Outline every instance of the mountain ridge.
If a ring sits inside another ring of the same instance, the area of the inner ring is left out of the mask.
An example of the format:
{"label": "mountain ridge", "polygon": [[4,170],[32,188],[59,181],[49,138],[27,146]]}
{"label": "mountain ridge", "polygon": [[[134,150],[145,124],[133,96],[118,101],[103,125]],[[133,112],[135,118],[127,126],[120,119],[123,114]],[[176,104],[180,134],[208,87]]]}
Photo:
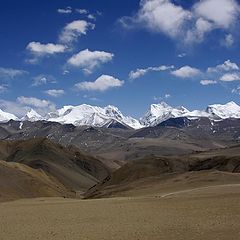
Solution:
{"label": "mountain ridge", "polygon": [[153,127],[169,119],[182,117],[190,119],[196,119],[204,117],[212,120],[213,121],[217,121],[230,118],[240,118],[240,106],[232,101],[225,104],[216,104],[208,105],[205,110],[196,110],[190,111],[183,106],[177,107],[173,107],[164,102],[161,102],[157,104],[151,104],[145,114],[138,120],[130,116],[125,116],[117,107],[110,105],[103,107],[94,106],[85,104],[74,106],[71,105],[65,106],[53,112],[50,112],[43,116],[33,109],[29,110],[23,118],[19,118],[13,114],[0,110],[0,122],[6,122],[10,120],[29,121],[41,121],[43,120],[51,122],[57,122],[63,124],[72,124],[76,126],[85,126],[102,127],[106,128],[111,127],[115,127],[135,129],[140,129],[146,127]]}

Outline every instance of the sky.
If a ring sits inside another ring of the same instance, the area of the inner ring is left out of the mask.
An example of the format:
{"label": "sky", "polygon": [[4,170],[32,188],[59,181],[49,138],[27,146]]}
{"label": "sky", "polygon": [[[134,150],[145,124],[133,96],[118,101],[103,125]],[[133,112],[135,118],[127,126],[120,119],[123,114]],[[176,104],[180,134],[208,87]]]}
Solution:
{"label": "sky", "polygon": [[235,0],[123,0],[119,1],[107,0],[43,0],[39,1],[25,0],[1,0],[0,5],[0,109],[22,117],[31,107],[41,114],[60,108],[65,105],[78,105],[83,103],[100,106],[115,105],[125,114],[137,117],[142,116],[150,104],[164,101],[173,106],[184,106],[190,110],[197,109],[204,109],[210,104],[219,103],[224,104],[230,101],[234,101],[239,104],[240,90],[240,2]]}

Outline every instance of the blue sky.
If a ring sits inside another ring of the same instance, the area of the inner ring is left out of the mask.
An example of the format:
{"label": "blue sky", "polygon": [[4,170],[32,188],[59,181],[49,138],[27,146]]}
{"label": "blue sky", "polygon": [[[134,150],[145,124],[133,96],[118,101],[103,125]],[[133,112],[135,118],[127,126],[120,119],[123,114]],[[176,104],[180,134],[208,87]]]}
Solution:
{"label": "blue sky", "polygon": [[232,100],[239,104],[240,84],[240,35],[239,27],[240,13],[240,2],[233,0],[204,0],[200,1],[162,0],[125,0],[121,1],[103,0],[61,0],[55,1],[43,0],[39,1],[25,0],[5,0],[0,2],[0,108],[18,115],[24,114],[29,108],[33,108],[42,113],[67,105],[76,105],[84,103],[94,105],[105,106],[110,104],[118,107],[123,113],[137,117],[142,116],[150,104],[165,101],[174,106],[183,105],[190,109],[204,109],[208,104],[217,103],[225,103]]}

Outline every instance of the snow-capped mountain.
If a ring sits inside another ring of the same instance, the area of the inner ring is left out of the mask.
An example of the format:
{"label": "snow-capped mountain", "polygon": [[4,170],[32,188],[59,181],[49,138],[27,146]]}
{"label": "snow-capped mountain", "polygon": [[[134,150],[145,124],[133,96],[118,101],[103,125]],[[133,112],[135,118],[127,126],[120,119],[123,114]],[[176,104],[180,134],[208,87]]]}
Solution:
{"label": "snow-capped mountain", "polygon": [[14,115],[10,113],[5,112],[0,109],[0,122],[8,122],[10,120],[17,120],[18,118]]}
{"label": "snow-capped mountain", "polygon": [[204,117],[208,118],[212,120],[218,120],[230,118],[240,118],[240,106],[238,105],[234,102],[230,102],[224,105],[219,104],[209,105],[204,112],[204,110],[196,110],[190,111],[183,107],[178,108],[174,108],[163,102],[162,102],[158,104],[152,104],[149,109],[146,113],[143,118],[140,119],[140,121],[143,125],[148,126],[155,126],[171,118],[184,117],[186,117],[190,119],[195,119],[199,118]]}
{"label": "snow-capped mountain", "polygon": [[120,112],[118,108],[110,105],[104,108],[84,104],[77,106],[65,106],[55,112],[57,113],[52,113],[48,114],[48,121],[59,122],[65,124],[73,124],[77,126],[85,126],[83,125],[89,126],[102,127],[108,124],[112,120],[119,122],[121,124],[128,126],[132,128],[137,129],[142,127],[138,120],[131,117],[126,117]]}
{"label": "snow-capped mountain", "polygon": [[232,101],[224,105],[219,104],[209,105],[206,110],[206,112],[210,114],[213,118],[219,119],[236,118],[240,118],[240,106],[235,103],[235,102]]}
{"label": "snow-capped mountain", "polygon": [[205,111],[201,110],[195,110],[191,111],[187,113],[183,114],[183,117],[186,117],[190,119],[195,119],[203,117],[210,118],[211,118],[211,115]]}
{"label": "snow-capped mountain", "polygon": [[[84,126],[101,127],[110,128],[110,127],[139,129],[145,127],[150,127],[155,126],[169,119],[183,117],[190,119],[196,119],[204,117],[216,121],[229,118],[240,118],[240,106],[233,102],[230,102],[224,105],[219,104],[209,105],[205,111],[198,110],[190,111],[184,107],[180,107],[174,108],[164,102],[157,104],[152,104],[144,116],[139,120],[133,118],[129,116],[124,116],[118,108],[110,105],[106,107],[101,107],[84,104],[76,106],[65,106],[53,112],[48,113],[44,117],[31,108],[21,120],[22,121],[39,121],[43,120],[47,121],[58,122],[64,124],[72,124],[78,126]],[[6,122],[12,119],[15,120],[20,120],[14,115],[0,110],[0,122]]]}
{"label": "snow-capped mountain", "polygon": [[162,102],[158,104],[152,104],[148,110],[145,114],[140,120],[140,123],[145,126],[155,126],[164,121],[168,119],[173,118],[180,117],[188,114],[189,112],[186,108],[182,107],[176,108],[174,108],[170,106],[164,102]]}
{"label": "snow-capped mountain", "polygon": [[44,117],[37,113],[35,110],[32,109],[30,110],[26,113],[26,115],[20,120],[25,121],[33,121],[31,122],[37,121],[44,120]]}

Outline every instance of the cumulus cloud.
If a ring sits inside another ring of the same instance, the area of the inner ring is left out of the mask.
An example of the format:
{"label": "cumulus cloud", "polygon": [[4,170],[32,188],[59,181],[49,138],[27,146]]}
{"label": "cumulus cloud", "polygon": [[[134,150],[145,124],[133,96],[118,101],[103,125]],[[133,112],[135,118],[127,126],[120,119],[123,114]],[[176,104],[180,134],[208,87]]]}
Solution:
{"label": "cumulus cloud", "polygon": [[30,64],[37,64],[41,58],[42,58],[45,56],[56,55],[54,54],[64,53],[67,49],[68,48],[64,45],[60,44],[55,44],[51,43],[43,44],[39,42],[30,42],[27,46],[26,48],[30,53],[33,56],[25,61]]}
{"label": "cumulus cloud", "polygon": [[201,74],[201,71],[199,69],[188,66],[183,66],[185,67],[182,67],[176,70],[171,72],[171,74],[177,77],[182,78],[192,78],[197,76]]}
{"label": "cumulus cloud", "polygon": [[42,75],[39,75],[33,78],[33,82],[32,86],[36,86],[34,87],[44,85],[48,83],[56,83],[56,81],[54,77],[50,75],[40,74]]}
{"label": "cumulus cloud", "polygon": [[200,84],[204,86],[217,84],[217,81],[215,80],[202,80],[201,79]]}
{"label": "cumulus cloud", "polygon": [[94,69],[98,67],[102,64],[106,63],[112,60],[114,56],[114,54],[102,51],[91,51],[87,49],[86,49],[82,51],[81,51],[77,54],[73,55],[68,61],[68,64],[72,66],[81,68],[82,69],[87,73],[91,73]]}
{"label": "cumulus cloud", "polygon": [[228,29],[231,25],[235,24],[239,16],[239,6],[236,0],[204,0],[199,2],[194,5],[194,10],[196,14],[197,15],[204,18],[211,22],[216,26],[220,28]]}
{"label": "cumulus cloud", "polygon": [[209,67],[205,70],[201,70],[197,68],[188,66],[184,66],[171,72],[171,74],[179,78],[191,78],[198,79],[201,85],[205,86],[212,85],[216,84],[220,82],[229,82],[240,81],[240,68],[238,64],[230,60],[227,60],[220,64],[213,67]]}
{"label": "cumulus cloud", "polygon": [[51,43],[43,44],[39,42],[31,42],[27,45],[26,49],[30,51],[32,54],[40,56],[49,55],[57,54],[58,53],[62,53],[66,51],[67,47],[61,44],[55,44]]}
{"label": "cumulus cloud", "polygon": [[28,97],[20,96],[22,97],[18,97],[16,101],[9,101],[1,99],[0,100],[0,108],[7,112],[14,114],[19,117],[23,117],[31,108],[38,112],[39,114],[44,115],[49,112],[51,111],[55,111],[56,109],[55,104],[47,100],[44,100],[33,97]]}
{"label": "cumulus cloud", "polygon": [[106,75],[102,75],[93,82],[82,82],[74,85],[79,90],[96,91],[98,91],[103,92],[112,88],[114,88],[121,87],[124,83],[124,81],[118,79],[112,76]]}
{"label": "cumulus cloud", "polygon": [[71,7],[67,7],[65,8],[59,8],[57,11],[58,13],[63,14],[71,14],[72,12],[72,8]]}
{"label": "cumulus cloud", "polygon": [[232,62],[229,60],[226,61],[222,64],[218,65],[215,67],[209,67],[207,70],[208,73],[218,72],[225,71],[239,70],[239,68],[237,64],[233,62]]}
{"label": "cumulus cloud", "polygon": [[205,73],[203,73],[205,79],[199,82],[201,84],[206,86],[207,85],[217,84],[219,81],[230,82],[236,81],[240,80],[240,69],[238,65],[230,60],[226,60],[224,63],[217,65],[214,67],[208,67]]}
{"label": "cumulus cloud", "polygon": [[141,25],[150,30],[156,32],[162,32],[172,37],[177,36],[182,29],[186,21],[187,21],[191,18],[191,14],[189,11],[185,10],[180,6],[178,6],[167,0],[140,0],[140,8],[138,12],[135,16],[131,17],[124,17],[119,20],[125,27],[131,27],[131,25],[136,24]]}
{"label": "cumulus cloud", "polygon": [[61,89],[52,89],[45,91],[46,94],[52,97],[59,97],[65,94],[65,91]]}
{"label": "cumulus cloud", "polygon": [[92,30],[95,28],[95,24],[93,24],[83,20],[76,20],[66,25],[62,31],[59,37],[60,42],[67,44],[71,43],[75,41],[82,35],[86,35],[88,30]]}
{"label": "cumulus cloud", "polygon": [[235,81],[239,81],[240,79],[240,73],[238,72],[234,73],[227,73],[223,75],[220,79],[220,81],[229,82]]}
{"label": "cumulus cloud", "polygon": [[181,5],[174,3],[177,1],[167,0],[141,0],[138,12],[134,16],[126,17],[122,17],[119,21],[125,28],[142,27],[154,32],[160,32],[172,38],[177,39],[182,36],[185,42],[202,42],[205,38],[206,34],[216,29],[221,29],[225,31],[232,31],[232,29],[238,22],[240,11],[239,5],[236,0],[203,0],[196,3],[189,9],[184,9]]}
{"label": "cumulus cloud", "polygon": [[0,109],[2,109],[2,110],[13,114],[19,117],[23,117],[29,109],[29,107],[25,106],[23,106],[19,103],[18,102],[3,100],[5,99],[0,99]]}
{"label": "cumulus cloud", "polygon": [[194,27],[187,30],[186,34],[186,38],[184,38],[185,42],[189,43],[196,42],[202,42],[204,39],[207,33],[211,32],[214,28],[214,25],[210,22],[202,18],[200,18],[196,20]]}
{"label": "cumulus cloud", "polygon": [[0,77],[4,79],[13,79],[20,76],[24,75],[28,73],[27,71],[17,69],[9,68],[4,68],[0,67]]}
{"label": "cumulus cloud", "polygon": [[174,67],[173,65],[169,66],[164,65],[157,67],[150,67],[143,69],[138,69],[134,71],[131,71],[129,74],[129,79],[133,80],[141,77],[145,75],[149,72],[153,72],[164,71],[171,69],[175,68]]}
{"label": "cumulus cloud", "polygon": [[17,101],[21,104],[29,106],[31,106],[39,108],[44,108],[48,107],[53,104],[51,102],[47,100],[43,100],[33,97],[27,97],[21,96],[17,98]]}

